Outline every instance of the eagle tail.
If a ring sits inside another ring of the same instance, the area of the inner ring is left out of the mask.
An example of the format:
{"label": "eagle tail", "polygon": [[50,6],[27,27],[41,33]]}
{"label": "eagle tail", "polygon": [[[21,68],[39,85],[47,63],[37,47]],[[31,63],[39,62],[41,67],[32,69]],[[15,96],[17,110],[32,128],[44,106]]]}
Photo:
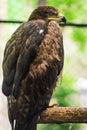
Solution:
{"label": "eagle tail", "polygon": [[36,117],[32,120],[31,118],[31,121],[29,121],[27,120],[24,124],[20,124],[16,122],[15,127],[15,129],[13,130],[36,130],[37,128],[37,121],[38,117]]}

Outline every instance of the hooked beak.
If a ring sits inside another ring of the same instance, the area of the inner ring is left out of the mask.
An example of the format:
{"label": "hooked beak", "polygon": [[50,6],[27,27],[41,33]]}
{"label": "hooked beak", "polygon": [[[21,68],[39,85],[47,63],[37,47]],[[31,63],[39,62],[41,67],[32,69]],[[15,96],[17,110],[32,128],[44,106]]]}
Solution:
{"label": "hooked beak", "polygon": [[51,21],[52,20],[59,22],[58,23],[64,22],[65,23],[66,23],[66,19],[64,15],[60,13],[59,13],[57,17],[50,17],[47,19]]}

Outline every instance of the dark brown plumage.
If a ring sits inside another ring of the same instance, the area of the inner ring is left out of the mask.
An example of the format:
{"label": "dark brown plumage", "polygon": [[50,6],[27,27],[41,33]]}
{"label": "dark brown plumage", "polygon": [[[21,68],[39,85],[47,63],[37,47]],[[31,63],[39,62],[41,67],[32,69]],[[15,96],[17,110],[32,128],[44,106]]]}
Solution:
{"label": "dark brown plumage", "polygon": [[[60,15],[58,11],[58,10],[53,7],[47,6],[41,6],[34,10],[30,16],[29,20],[21,25],[15,32],[7,43],[4,54],[3,65],[3,82],[2,89],[3,93],[7,96],[8,102],[8,113],[10,122],[12,126],[12,129],[19,130],[36,130],[37,119],[41,112],[48,107],[49,103],[51,97],[57,81],[63,67],[64,55],[63,46],[63,42],[61,30],[58,24],[60,22],[66,22],[65,17]],[[15,121],[15,129],[14,126],[14,119]]]}

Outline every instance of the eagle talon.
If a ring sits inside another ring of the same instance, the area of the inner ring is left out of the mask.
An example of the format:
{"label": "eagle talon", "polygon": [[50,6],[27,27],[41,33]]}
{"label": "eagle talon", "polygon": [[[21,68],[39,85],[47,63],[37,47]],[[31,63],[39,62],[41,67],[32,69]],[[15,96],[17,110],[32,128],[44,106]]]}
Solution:
{"label": "eagle talon", "polygon": [[55,104],[49,104],[48,108],[58,107],[58,104],[54,103]]}

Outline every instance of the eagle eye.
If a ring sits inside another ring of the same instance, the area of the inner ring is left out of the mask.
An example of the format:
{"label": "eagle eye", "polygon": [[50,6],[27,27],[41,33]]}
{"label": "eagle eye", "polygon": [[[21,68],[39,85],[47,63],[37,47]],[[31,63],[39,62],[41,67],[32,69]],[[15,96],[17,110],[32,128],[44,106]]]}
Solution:
{"label": "eagle eye", "polygon": [[53,16],[54,14],[55,13],[51,12],[50,11],[49,16]]}

